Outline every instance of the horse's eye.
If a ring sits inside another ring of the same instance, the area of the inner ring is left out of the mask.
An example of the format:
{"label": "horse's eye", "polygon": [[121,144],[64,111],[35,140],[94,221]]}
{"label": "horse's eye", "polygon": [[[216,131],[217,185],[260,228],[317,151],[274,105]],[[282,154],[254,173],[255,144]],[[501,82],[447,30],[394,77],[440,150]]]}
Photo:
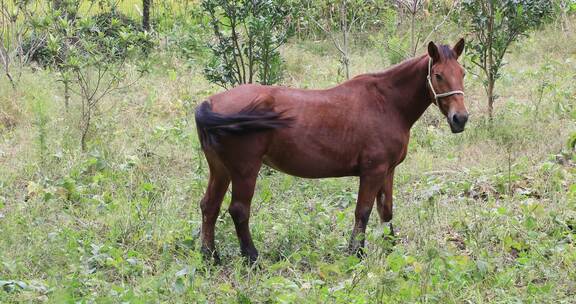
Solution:
{"label": "horse's eye", "polygon": [[442,76],[439,74],[435,74],[436,79],[439,81],[443,80]]}

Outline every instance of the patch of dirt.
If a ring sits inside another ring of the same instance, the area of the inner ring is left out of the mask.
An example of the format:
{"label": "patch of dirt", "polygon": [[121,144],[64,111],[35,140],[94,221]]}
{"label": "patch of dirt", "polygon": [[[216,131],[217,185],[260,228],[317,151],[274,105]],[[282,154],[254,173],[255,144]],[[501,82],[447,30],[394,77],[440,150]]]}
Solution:
{"label": "patch of dirt", "polygon": [[465,238],[459,233],[452,228],[448,227],[444,236],[444,240],[445,240],[447,244],[451,244],[459,250],[463,254],[469,257],[474,257],[473,253],[467,247],[465,242]]}
{"label": "patch of dirt", "polygon": [[0,110],[0,132],[2,132],[5,130],[13,130],[16,125],[16,119],[7,113],[3,111]]}
{"label": "patch of dirt", "polygon": [[483,182],[479,183],[476,183],[470,190],[465,193],[465,195],[476,200],[487,201],[489,197],[500,197],[500,194],[494,186],[487,182]]}

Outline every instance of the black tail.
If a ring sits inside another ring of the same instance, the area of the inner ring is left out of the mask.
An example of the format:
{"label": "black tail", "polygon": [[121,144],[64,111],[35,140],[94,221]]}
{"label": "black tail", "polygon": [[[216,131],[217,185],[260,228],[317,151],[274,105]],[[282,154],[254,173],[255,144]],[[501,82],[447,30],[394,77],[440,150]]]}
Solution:
{"label": "black tail", "polygon": [[278,113],[269,108],[259,108],[257,104],[251,104],[236,114],[224,115],[213,112],[209,101],[204,101],[196,110],[195,115],[195,119],[202,147],[212,146],[218,144],[218,137],[225,135],[240,135],[280,128],[289,127],[293,119],[282,117],[282,113]]}

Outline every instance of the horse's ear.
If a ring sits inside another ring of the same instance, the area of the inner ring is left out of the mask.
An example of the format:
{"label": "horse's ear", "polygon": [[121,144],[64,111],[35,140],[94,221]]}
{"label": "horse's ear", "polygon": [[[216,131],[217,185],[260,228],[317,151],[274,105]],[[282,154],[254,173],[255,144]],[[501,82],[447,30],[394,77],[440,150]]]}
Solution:
{"label": "horse's ear", "polygon": [[454,45],[453,50],[456,55],[456,59],[457,57],[458,59],[463,52],[465,46],[465,42],[464,38],[460,38],[460,40]]}
{"label": "horse's ear", "polygon": [[440,56],[438,48],[434,42],[432,41],[430,41],[428,45],[428,55],[432,58],[433,62],[437,62],[440,60]]}

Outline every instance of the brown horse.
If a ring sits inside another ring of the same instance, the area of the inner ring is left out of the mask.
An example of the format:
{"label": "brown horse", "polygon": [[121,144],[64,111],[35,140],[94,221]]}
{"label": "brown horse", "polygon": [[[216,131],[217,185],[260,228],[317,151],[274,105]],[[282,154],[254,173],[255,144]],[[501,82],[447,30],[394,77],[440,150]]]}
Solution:
{"label": "brown horse", "polygon": [[201,202],[202,217],[201,240],[202,252],[218,259],[214,243],[214,229],[223,198],[231,181],[232,196],[229,212],[233,219],[243,255],[253,262],[257,259],[258,253],[253,243],[249,229],[250,207],[259,170],[263,163],[282,172],[304,178],[360,176],[360,183],[355,214],[355,222],[349,247],[351,252],[360,254],[364,245],[364,234],[375,199],[381,222],[390,222],[392,218],[393,183],[394,169],[406,156],[411,127],[433,102],[447,118],[453,133],[463,132],[468,117],[463,96],[464,70],[457,60],[464,48],[464,40],[460,39],[454,47],[429,43],[428,54],[408,60],[381,73],[363,74],[327,90],[303,90],[281,87],[254,85],[243,85],[211,97],[197,108],[195,117],[202,147],[210,169],[210,176],[206,192]]}

